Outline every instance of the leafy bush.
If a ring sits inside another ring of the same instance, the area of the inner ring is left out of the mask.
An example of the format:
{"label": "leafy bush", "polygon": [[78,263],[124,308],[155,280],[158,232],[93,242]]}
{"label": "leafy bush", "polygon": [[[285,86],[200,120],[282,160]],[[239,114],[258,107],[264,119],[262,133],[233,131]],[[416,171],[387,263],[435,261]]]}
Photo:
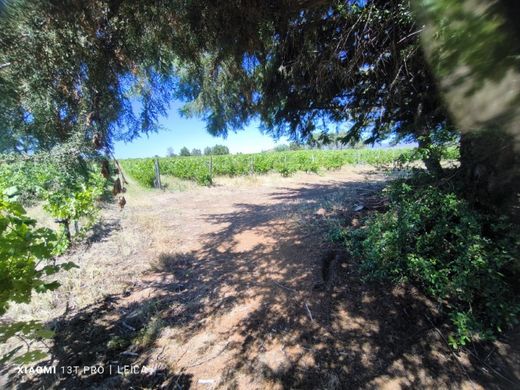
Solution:
{"label": "leafy bush", "polygon": [[55,234],[49,229],[35,227],[36,222],[25,215],[25,211],[20,204],[8,200],[2,193],[0,199],[0,315],[4,314],[10,301],[19,302],[28,302],[33,289],[38,290],[53,287],[41,281],[41,276],[48,271],[56,272],[56,267],[48,266],[40,271],[36,270],[37,261],[52,258],[52,243],[57,239]]}
{"label": "leafy bush", "polygon": [[106,185],[106,181],[99,172],[90,172],[86,178],[79,180],[75,177],[61,177],[60,181],[55,183],[55,187],[47,189],[42,191],[42,197],[46,202],[44,207],[52,216],[61,220],[73,221],[82,218],[87,218],[87,223],[86,227],[89,228],[94,222],[98,213],[98,209],[96,205],[97,200],[103,195]]}
{"label": "leafy bush", "polygon": [[[97,202],[107,190],[107,180],[101,175],[99,166],[94,162],[90,163],[78,162],[73,169],[65,169],[57,163],[51,162],[41,162],[21,161],[13,164],[3,164],[0,168],[0,190],[16,186],[19,201],[24,204],[29,204],[34,202],[43,201],[43,207],[53,217],[63,221],[67,224],[72,221],[77,221],[81,218],[86,220],[85,229],[89,228],[94,222],[98,214]],[[67,245],[63,242],[65,250]]]}
{"label": "leafy bush", "polygon": [[50,181],[59,176],[60,172],[57,168],[49,164],[39,164],[22,161],[10,164],[0,164],[0,189],[4,189],[14,187],[18,188],[18,197],[19,201],[25,204],[29,204],[39,199],[41,194],[41,190],[49,185]]}
{"label": "leafy bush", "polygon": [[433,153],[440,155],[442,159],[449,160],[459,160],[460,156],[460,151],[458,146],[449,146],[443,145],[441,146],[432,146],[429,148],[424,148],[410,149],[405,151],[397,158],[397,162],[401,164],[409,163],[414,161],[423,160]]}
{"label": "leafy bush", "polygon": [[[50,229],[36,227],[36,221],[27,216],[22,204],[43,201],[44,208],[54,217],[64,221],[68,227],[68,222],[82,218],[89,222],[83,227],[88,228],[94,221],[98,211],[96,203],[106,190],[107,181],[101,174],[95,162],[78,162],[77,169],[66,170],[57,162],[43,162],[21,161],[10,164],[1,164],[0,169],[0,316],[6,312],[11,302],[28,303],[33,292],[43,292],[56,289],[60,285],[55,281],[49,280],[50,276],[61,270],[67,270],[76,266],[72,262],[56,264],[54,257],[64,252],[70,244],[66,235],[58,235]],[[38,321],[0,322],[0,343],[4,343],[14,337],[23,340],[25,344],[17,346],[0,358],[0,363],[11,360],[22,365],[47,356],[43,351],[29,347],[33,341],[52,337],[53,333]],[[29,346],[23,354],[23,345]]]}
{"label": "leafy bush", "polygon": [[474,336],[489,337],[499,332],[505,327],[515,323],[520,312],[520,306],[513,290],[513,281],[508,278],[520,248],[518,237],[511,232],[511,225],[502,220],[495,221],[472,210],[467,203],[453,192],[441,190],[432,186],[414,187],[404,182],[398,182],[389,188],[390,207],[387,212],[374,215],[369,218],[365,227],[351,232],[349,238],[350,249],[362,259],[362,267],[368,278],[388,279],[394,282],[411,282],[422,288],[428,295],[446,307],[457,333],[449,338],[453,346],[463,345]]}
{"label": "leafy bush", "polygon": [[[36,227],[36,221],[27,217],[25,211],[21,205],[6,196],[5,192],[0,191],[0,315],[4,314],[8,308],[10,302],[25,303],[30,302],[32,291],[43,292],[59,288],[59,283],[47,280],[47,277],[63,269],[69,269],[76,266],[72,263],[56,264],[53,257],[57,236],[49,229]],[[30,338],[43,338],[53,336],[42,325],[36,322],[20,322],[0,325],[0,342],[5,342],[10,338],[14,336]],[[16,356],[21,347],[16,347],[5,356],[0,358],[0,362],[13,358],[19,363],[23,363],[46,356],[40,351],[28,351],[24,354]]]}

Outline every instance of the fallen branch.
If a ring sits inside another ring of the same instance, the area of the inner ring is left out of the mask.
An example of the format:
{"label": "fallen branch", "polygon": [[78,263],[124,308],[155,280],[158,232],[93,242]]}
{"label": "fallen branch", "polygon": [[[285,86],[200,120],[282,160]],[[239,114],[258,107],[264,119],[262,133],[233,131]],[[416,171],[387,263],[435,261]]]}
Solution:
{"label": "fallen branch", "polygon": [[283,285],[275,281],[273,281],[274,284],[286,290],[294,292],[297,292],[297,290],[291,288]]}
{"label": "fallen branch", "polygon": [[490,370],[492,373],[504,380],[513,385],[516,385],[516,383],[512,381],[508,378],[501,374],[501,373],[485,362],[492,352],[494,352],[493,350],[489,353],[485,360],[480,359],[477,355],[470,350],[466,348],[463,349],[467,351],[467,353],[468,353],[472,355],[475,359],[483,365],[486,367],[482,368],[484,367],[479,368],[486,373],[486,369]]}
{"label": "fallen branch", "polygon": [[454,360],[455,360],[459,367],[470,383],[471,388],[474,390],[476,389],[475,385],[468,373],[467,371],[459,360],[449,343],[446,339],[442,333],[435,325],[431,319],[426,315],[425,316],[425,317],[431,325],[435,332],[439,335],[446,345],[452,356]]}
{"label": "fallen branch", "polygon": [[128,324],[124,321],[123,320],[121,324],[126,328],[129,330],[134,331],[135,333],[136,329],[136,328],[133,327]]}
{"label": "fallen branch", "polygon": [[136,357],[140,355],[139,354],[134,352],[128,351],[123,351],[125,352],[121,352],[120,355],[125,355],[132,356]]}
{"label": "fallen branch", "polygon": [[312,314],[308,306],[307,302],[305,302],[305,307],[309,316],[310,319],[313,323],[314,321],[314,320],[312,316]]}

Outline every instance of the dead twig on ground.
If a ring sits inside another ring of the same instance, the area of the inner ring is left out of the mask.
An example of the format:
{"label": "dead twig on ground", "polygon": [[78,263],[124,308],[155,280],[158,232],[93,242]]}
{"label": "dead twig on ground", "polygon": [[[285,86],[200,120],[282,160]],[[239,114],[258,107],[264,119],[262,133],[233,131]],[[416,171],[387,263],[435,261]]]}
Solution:
{"label": "dead twig on ground", "polygon": [[472,389],[476,390],[476,387],[474,383],[471,379],[465,368],[459,360],[457,356],[454,352],[446,339],[442,333],[434,324],[428,316],[424,316],[432,326],[432,327],[445,343],[452,356],[457,363],[459,367],[462,371],[469,381]]}
{"label": "dead twig on ground", "polygon": [[305,307],[309,316],[309,317],[312,322],[314,322],[314,320],[311,312],[307,303],[306,301],[305,303]]}
{"label": "dead twig on ground", "polygon": [[294,289],[283,285],[275,281],[273,281],[273,284],[277,285],[279,287],[292,292],[296,292],[298,291]]}
{"label": "dead twig on ground", "polygon": [[[487,369],[491,371],[494,374],[514,386],[518,385],[517,384],[506,377],[498,371],[477,356],[477,354],[466,348],[465,347],[465,351],[466,351],[471,355],[480,363]],[[490,355],[490,354],[495,351],[492,350],[485,359],[487,360]],[[485,371],[482,367],[481,370]]]}
{"label": "dead twig on ground", "polygon": [[135,357],[139,356],[139,354],[134,352],[128,351],[123,351],[125,352],[121,352],[120,355],[134,356]]}
{"label": "dead twig on ground", "polygon": [[127,329],[135,332],[136,330],[137,329],[133,327],[128,324],[124,321],[121,322],[121,323],[123,326],[124,327]]}

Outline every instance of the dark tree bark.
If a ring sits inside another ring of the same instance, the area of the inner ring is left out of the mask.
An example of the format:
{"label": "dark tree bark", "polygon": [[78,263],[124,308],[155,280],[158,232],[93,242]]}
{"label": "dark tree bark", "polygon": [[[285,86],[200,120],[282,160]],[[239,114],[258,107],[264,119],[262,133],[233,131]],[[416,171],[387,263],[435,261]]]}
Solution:
{"label": "dark tree bark", "polygon": [[520,182],[520,163],[519,155],[515,151],[515,144],[512,136],[497,130],[489,130],[462,134],[460,143],[461,163],[461,170],[465,185],[467,198],[478,207],[510,216],[519,222],[520,213],[519,206]]}
{"label": "dark tree bark", "polygon": [[443,171],[441,164],[441,157],[440,152],[433,148],[432,147],[431,137],[430,139],[429,133],[425,132],[418,140],[418,144],[419,148],[424,150],[428,150],[427,155],[423,158],[423,162],[430,173],[436,176],[440,176]]}

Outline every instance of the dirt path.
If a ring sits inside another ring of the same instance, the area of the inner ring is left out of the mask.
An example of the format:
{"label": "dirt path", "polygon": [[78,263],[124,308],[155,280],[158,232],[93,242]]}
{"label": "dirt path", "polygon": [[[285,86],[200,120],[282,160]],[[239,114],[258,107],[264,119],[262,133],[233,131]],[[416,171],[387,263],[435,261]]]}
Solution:
{"label": "dirt path", "polygon": [[[230,180],[213,188],[164,195],[156,198],[154,206],[141,210],[141,221],[153,230],[155,256],[158,260],[155,271],[145,277],[147,288],[138,290],[125,299],[125,305],[133,306],[152,296],[155,301],[161,295],[167,310],[160,310],[161,316],[168,324],[155,341],[156,353],[152,357],[177,371],[182,371],[197,388],[198,382],[245,388],[275,387],[287,370],[305,370],[317,364],[308,345],[300,340],[306,332],[319,330],[315,317],[320,315],[325,295],[312,289],[320,279],[321,257],[327,244],[323,241],[323,230],[326,226],[326,214],[337,204],[352,205],[364,194],[371,193],[378,189],[384,175],[374,173],[372,169],[354,171],[346,170],[324,177],[304,175],[271,183],[265,181],[245,183],[241,180]],[[172,286],[176,295],[172,298]]]}
{"label": "dirt path", "polygon": [[[91,388],[240,388],[255,389],[278,388],[399,388],[403,387],[478,388],[497,382],[496,369],[504,386],[515,382],[520,375],[505,360],[483,372],[477,353],[454,355],[446,345],[442,321],[432,304],[412,289],[368,286],[361,281],[357,265],[339,250],[335,284],[329,290],[315,287],[321,280],[322,255],[330,246],[325,237],[334,218],[352,218],[355,204],[377,191],[385,177],[369,168],[349,168],[321,176],[301,174],[291,178],[226,179],[213,188],[196,188],[183,192],[152,192],[130,195],[127,209],[121,213],[107,212],[109,220],[118,220],[118,229],[104,231],[86,247],[79,248],[72,257],[84,256],[100,268],[116,267],[119,279],[133,280],[124,292],[105,294],[104,300],[68,311],[55,325],[57,336],[52,352],[52,364],[59,366],[104,366],[104,373],[60,374],[10,378],[25,381],[26,387]],[[498,343],[490,354],[498,356],[511,352],[507,343]]]}

